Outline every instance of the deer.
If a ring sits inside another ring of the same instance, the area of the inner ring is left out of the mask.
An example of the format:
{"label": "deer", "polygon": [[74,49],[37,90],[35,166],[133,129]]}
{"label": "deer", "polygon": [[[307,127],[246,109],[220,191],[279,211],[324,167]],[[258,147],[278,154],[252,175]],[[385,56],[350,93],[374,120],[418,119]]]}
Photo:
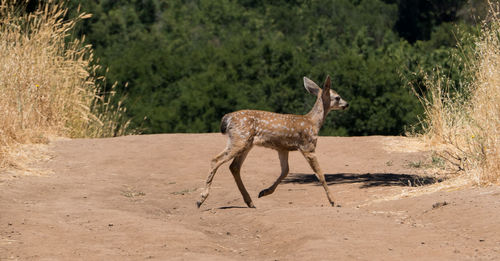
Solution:
{"label": "deer", "polygon": [[330,110],[345,110],[350,105],[338,95],[335,91],[330,89],[331,85],[331,80],[328,74],[322,89],[315,83],[307,77],[303,78],[304,86],[307,91],[317,97],[314,106],[306,115],[285,114],[256,110],[241,110],[226,114],[222,118],[220,127],[221,133],[229,136],[226,148],[211,160],[211,164],[208,176],[205,183],[205,187],[201,194],[201,198],[197,203],[198,209],[208,197],[213,179],[219,167],[233,158],[229,168],[246,205],[250,208],[256,208],[241,179],[240,170],[245,159],[254,145],[277,150],[281,168],[281,174],[271,186],[260,191],[258,198],[272,194],[280,183],[289,173],[288,155],[290,151],[300,151],[308,162],[325,191],[329,203],[334,206],[334,199],[330,192],[323,173],[319,165],[315,152],[319,132]]}

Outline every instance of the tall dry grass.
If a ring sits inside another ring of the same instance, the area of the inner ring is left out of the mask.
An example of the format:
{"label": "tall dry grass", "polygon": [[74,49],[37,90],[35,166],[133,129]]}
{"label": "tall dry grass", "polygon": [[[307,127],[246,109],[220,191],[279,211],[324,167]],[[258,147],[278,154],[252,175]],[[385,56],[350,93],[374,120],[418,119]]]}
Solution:
{"label": "tall dry grass", "polygon": [[436,149],[439,155],[447,161],[451,167],[455,169],[460,176],[464,177],[472,183],[477,185],[500,184],[500,21],[499,4],[490,4],[490,10],[489,15],[482,25],[480,36],[476,38],[471,52],[463,51],[465,74],[472,76],[460,86],[452,86],[446,77],[439,76],[427,78],[426,83],[428,90],[428,96],[419,96],[425,108],[425,117],[423,121],[424,131],[424,140]]}
{"label": "tall dry grass", "polygon": [[88,18],[90,15],[82,13],[77,18],[70,20],[63,19],[68,10],[58,1],[44,1],[35,12],[29,13],[21,12],[17,1],[0,0],[0,167],[17,164],[10,154],[21,144],[46,142],[50,136],[78,137],[100,137],[122,135],[127,131],[128,123],[124,118],[125,109],[121,105],[115,106],[110,102],[113,97],[113,92],[105,94],[99,93],[97,82],[103,82],[103,77],[96,76],[97,67],[92,65],[93,57],[91,46],[82,46],[83,39],[67,40],[70,32],[78,21]]}

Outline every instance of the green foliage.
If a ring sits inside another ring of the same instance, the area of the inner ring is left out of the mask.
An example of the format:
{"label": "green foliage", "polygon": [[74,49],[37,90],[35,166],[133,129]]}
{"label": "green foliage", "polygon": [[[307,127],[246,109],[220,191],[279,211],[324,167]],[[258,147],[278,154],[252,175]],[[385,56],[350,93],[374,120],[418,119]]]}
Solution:
{"label": "green foliage", "polygon": [[258,109],[286,113],[304,114],[311,108],[315,100],[302,87],[302,77],[306,75],[320,84],[329,73],[333,80],[333,89],[351,103],[348,111],[331,113],[321,133],[339,135],[401,134],[405,127],[416,122],[421,106],[407,88],[408,82],[418,82],[419,78],[413,72],[420,70],[429,70],[436,64],[447,63],[450,47],[454,45],[453,28],[449,23],[437,28],[438,21],[432,21],[432,36],[430,41],[410,44],[399,36],[401,32],[394,31],[401,18],[401,8],[407,1],[358,0],[294,1],[169,0],[95,1],[80,1],[83,11],[94,14],[92,18],[84,22],[76,33],[86,35],[88,42],[92,44],[103,68],[108,68],[106,76],[110,84],[116,82],[126,96],[125,105],[132,120],[132,127],[141,127],[145,133],[174,132],[218,132],[220,118],[226,113],[240,109]]}
{"label": "green foliage", "polygon": [[433,1],[411,0],[394,0],[390,1],[386,0],[386,2],[397,2],[399,9],[399,17],[395,27],[399,34],[407,40],[412,43],[418,40],[427,40],[432,39],[431,34],[436,27],[442,23],[447,23],[456,21],[459,13],[463,11],[464,5],[468,2],[482,2],[477,0],[445,0]]}

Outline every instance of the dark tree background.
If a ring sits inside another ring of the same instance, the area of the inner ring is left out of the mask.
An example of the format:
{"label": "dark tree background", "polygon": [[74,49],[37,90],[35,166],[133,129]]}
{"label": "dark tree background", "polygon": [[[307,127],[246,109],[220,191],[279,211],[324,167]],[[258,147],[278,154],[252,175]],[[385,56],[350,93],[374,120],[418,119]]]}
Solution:
{"label": "dark tree background", "polygon": [[126,97],[125,102],[134,127],[139,128],[145,133],[182,132],[218,132],[220,118],[226,113],[240,109],[259,109],[285,113],[303,114],[309,110],[315,99],[303,89],[302,77],[307,76],[321,84],[328,73],[332,76],[334,89],[352,105],[348,111],[331,113],[322,131],[323,135],[349,135],[400,134],[417,121],[417,115],[423,113],[420,105],[409,89],[408,82],[419,84],[420,79],[415,72],[432,70],[436,64],[446,65],[451,76],[455,70],[450,59],[460,32],[473,30],[473,24],[465,22],[467,4],[465,0],[326,0],[322,1],[304,0],[289,1],[229,0],[133,0],[129,1],[86,0],[69,2],[70,15],[74,15],[79,4],[84,12],[92,13],[93,17],[80,23],[75,32],[75,36],[86,35],[86,41],[91,44],[107,79],[104,89],[116,82],[120,93]]}

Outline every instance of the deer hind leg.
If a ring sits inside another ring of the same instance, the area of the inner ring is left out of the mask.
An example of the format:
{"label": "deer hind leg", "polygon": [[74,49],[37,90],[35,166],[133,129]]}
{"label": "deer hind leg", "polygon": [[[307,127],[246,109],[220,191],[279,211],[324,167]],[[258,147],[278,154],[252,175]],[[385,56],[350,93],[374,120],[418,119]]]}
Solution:
{"label": "deer hind leg", "polygon": [[243,163],[251,148],[250,146],[236,156],[230,166],[230,170],[233,176],[239,190],[242,195],[245,202],[249,208],[255,208],[255,207],[250,196],[247,191],[241,179],[240,170]]}
{"label": "deer hind leg", "polygon": [[288,158],[289,152],[287,151],[278,151],[279,158],[281,167],[281,173],[277,180],[269,187],[263,190],[259,193],[259,198],[273,193],[282,180],[288,175],[289,171]]}
{"label": "deer hind leg", "polygon": [[212,159],[211,163],[211,167],[206,181],[204,190],[202,191],[200,200],[197,203],[198,208],[201,206],[208,196],[210,191],[211,185],[216,172],[221,165],[226,162],[233,158],[245,148],[245,146],[238,146],[237,144],[233,144],[230,140],[225,150]]}
{"label": "deer hind leg", "polygon": [[328,199],[332,207],[333,205],[334,207],[334,201],[332,196],[326,183],[326,181],[323,173],[320,168],[316,157],[314,153],[315,152],[311,152],[301,151],[315,173],[320,182],[325,190]]}

